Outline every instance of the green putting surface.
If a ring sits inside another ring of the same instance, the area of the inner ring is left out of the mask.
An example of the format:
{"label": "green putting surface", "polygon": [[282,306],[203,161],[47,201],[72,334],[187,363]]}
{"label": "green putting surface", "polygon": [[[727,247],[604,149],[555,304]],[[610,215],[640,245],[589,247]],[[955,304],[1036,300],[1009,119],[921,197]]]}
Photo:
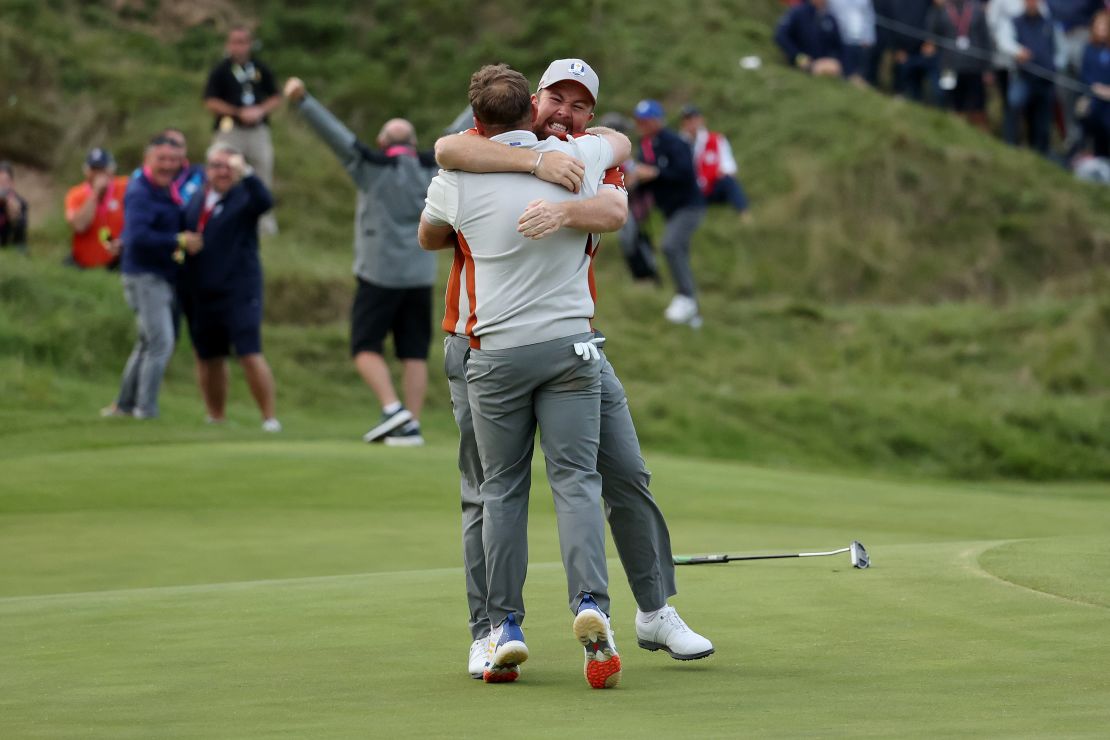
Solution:
{"label": "green putting surface", "polygon": [[1103,484],[1004,485],[913,482],[788,472],[648,454],[656,494],[669,521],[676,553],[825,550],[862,540],[872,554],[873,568],[857,572],[844,556],[680,568],[677,606],[690,625],[715,641],[716,655],[686,664],[635,646],[632,600],[617,559],[611,558],[614,629],[626,669],[618,690],[591,691],[581,676],[581,649],[572,638],[551,502],[537,465],[530,527],[531,561],[524,628],[531,654],[516,685],[486,686],[464,672],[469,638],[460,556],[455,458],[450,441],[402,451],[349,442],[264,441],[168,444],[27,455],[0,463],[0,737],[394,737],[564,736],[584,732],[614,737],[926,737],[1105,736],[1110,717],[1110,489]]}

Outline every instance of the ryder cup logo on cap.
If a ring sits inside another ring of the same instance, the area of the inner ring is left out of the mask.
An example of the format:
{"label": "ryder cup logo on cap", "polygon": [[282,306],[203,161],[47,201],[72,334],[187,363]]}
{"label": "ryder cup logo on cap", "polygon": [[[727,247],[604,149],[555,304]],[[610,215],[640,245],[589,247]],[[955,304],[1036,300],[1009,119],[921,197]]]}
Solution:
{"label": "ryder cup logo on cap", "polygon": [[596,104],[599,88],[599,78],[592,68],[584,61],[580,59],[560,59],[552,62],[542,76],[537,89],[542,90],[553,85],[558,82],[567,80],[583,85],[587,90]]}

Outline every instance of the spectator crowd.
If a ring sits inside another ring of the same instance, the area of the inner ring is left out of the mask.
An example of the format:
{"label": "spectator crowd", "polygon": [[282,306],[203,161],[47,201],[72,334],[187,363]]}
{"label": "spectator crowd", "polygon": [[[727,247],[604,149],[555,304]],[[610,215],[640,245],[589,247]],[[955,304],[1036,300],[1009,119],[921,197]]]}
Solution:
{"label": "spectator crowd", "polygon": [[988,131],[992,127],[988,115],[993,97],[1000,112],[997,128],[1008,143],[1027,146],[1066,165],[1075,167],[1092,157],[1110,157],[1110,0],[783,0],[789,6],[776,27],[774,39],[788,63],[812,75],[844,77],[863,84],[884,88],[901,97],[954,111],[973,125]]}

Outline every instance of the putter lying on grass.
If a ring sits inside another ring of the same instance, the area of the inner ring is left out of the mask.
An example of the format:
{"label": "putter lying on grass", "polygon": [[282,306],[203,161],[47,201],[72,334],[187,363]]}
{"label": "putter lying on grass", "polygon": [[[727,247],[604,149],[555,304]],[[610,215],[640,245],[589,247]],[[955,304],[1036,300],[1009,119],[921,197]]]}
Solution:
{"label": "putter lying on grass", "polygon": [[850,553],[851,564],[854,568],[861,569],[868,568],[870,563],[868,553],[863,544],[858,541],[852,541],[849,547],[825,552],[808,552],[789,554],[755,555],[729,555],[725,554],[702,556],[673,556],[674,565],[692,565],[725,563],[733,561],[759,560],[839,555],[846,552]]}

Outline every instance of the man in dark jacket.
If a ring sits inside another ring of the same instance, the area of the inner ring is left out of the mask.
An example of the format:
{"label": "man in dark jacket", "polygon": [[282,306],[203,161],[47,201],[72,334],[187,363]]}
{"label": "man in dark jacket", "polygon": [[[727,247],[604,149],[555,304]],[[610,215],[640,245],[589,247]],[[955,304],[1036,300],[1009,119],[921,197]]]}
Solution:
{"label": "man in dark jacket", "polygon": [[272,196],[264,184],[247,166],[241,153],[230,145],[218,143],[210,147],[206,159],[207,187],[190,202],[185,215],[186,227],[203,235],[203,250],[186,260],[181,283],[181,297],[197,359],[198,379],[210,422],[219,422],[224,419],[228,387],[227,357],[233,348],[243,369],[250,391],[262,414],[262,429],[267,432],[282,431],[275,414],[275,386],[271,371],[262,353],[261,335],[263,279],[259,256],[258,221],[273,205]]}
{"label": "man in dark jacket", "polygon": [[[1065,60],[1058,70],[1074,78],[1080,77],[1083,55],[1090,36],[1090,25],[1095,13],[1108,8],[1105,0],[1047,0],[1051,20],[1058,26],[1062,39],[1058,38],[1060,48],[1058,53]],[[1080,141],[1082,134],[1080,122],[1075,114],[1076,104],[1080,95],[1069,87],[1060,89],[1061,107],[1066,127],[1066,148],[1071,149]]]}
{"label": "man in dark jacket", "polygon": [[929,11],[934,5],[933,0],[887,0],[882,3],[876,3],[877,23],[889,29],[888,41],[894,57],[894,93],[919,102],[926,100],[926,96],[936,97],[937,65],[936,47],[927,37]]}
{"label": "man in dark jacket", "polygon": [[966,118],[968,122],[986,131],[989,127],[986,115],[986,90],[985,75],[990,71],[992,40],[985,14],[979,0],[947,0],[932,8],[929,17],[929,29],[931,34],[948,42],[940,54],[941,75],[939,79],[939,86],[944,95],[946,105]]}
{"label": "man in dark jacket", "polygon": [[20,251],[26,251],[26,238],[28,206],[26,200],[21,197],[15,189],[13,168],[10,163],[3,161],[0,165],[0,247],[6,247],[10,245]]}
{"label": "man in dark jacket", "polygon": [[1029,126],[1030,147],[1047,156],[1049,152],[1052,119],[1056,100],[1055,82],[1048,76],[1065,63],[1065,49],[1061,48],[1062,38],[1052,20],[1042,14],[1038,0],[1026,0],[1025,12],[1012,20],[1013,30],[1018,49],[1014,58],[1017,65],[1017,74],[1011,84],[1008,104],[1018,112],[1023,111]]}
{"label": "man in dark jacket", "polygon": [[667,260],[677,293],[663,315],[671,322],[699,328],[702,322],[696,297],[696,287],[690,263],[691,239],[705,216],[706,204],[699,185],[690,146],[674,132],[664,127],[664,109],[656,100],[641,100],[633,111],[636,125],[641,137],[639,159],[632,178],[638,186],[650,192],[656,205],[663,213],[666,222],[662,242],[662,250]]}
{"label": "man in dark jacket", "polygon": [[158,397],[164,372],[174,347],[174,324],[173,320],[174,288],[180,263],[186,252],[194,255],[202,246],[199,234],[183,230],[182,213],[171,191],[172,182],[179,170],[183,153],[176,142],[159,135],[146,148],[142,173],[130,181],[125,196],[125,218],[122,238],[121,272],[126,299],[137,318],[138,337],[124,370],[119,394],[115,402],[101,412],[106,416],[131,415],[137,418],[158,417]]}
{"label": "man in dark jacket", "polygon": [[827,9],[827,0],[807,0],[786,12],[778,24],[774,36],[775,41],[783,52],[788,63],[817,76],[841,76],[843,49],[840,31],[835,18]]}

